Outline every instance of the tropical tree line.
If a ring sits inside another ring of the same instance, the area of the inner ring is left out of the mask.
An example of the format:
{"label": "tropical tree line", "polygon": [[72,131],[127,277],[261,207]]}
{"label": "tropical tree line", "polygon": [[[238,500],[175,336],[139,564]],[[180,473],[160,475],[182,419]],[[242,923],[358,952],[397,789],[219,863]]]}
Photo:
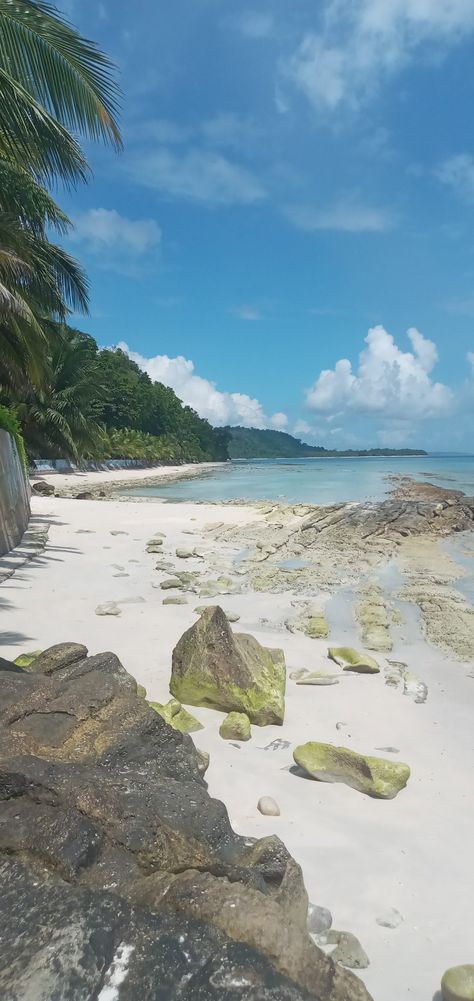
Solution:
{"label": "tropical tree line", "polygon": [[[103,141],[119,151],[122,142],[117,121],[120,98],[114,66],[93,42],[83,37],[50,4],[37,0],[0,0],[0,426],[23,435],[28,457],[63,457],[77,461],[85,458],[130,457],[152,462],[225,456],[225,437],[180,404],[170,389],[154,386],[143,373],[133,372],[135,391],[145,390],[146,405],[135,396],[124,372],[134,364],[124,357],[114,361],[114,352],[99,352],[93,339],[69,326],[70,314],[88,313],[88,283],[84,271],[59,243],[72,224],[55,199],[59,187],[71,188],[87,181],[90,171],[81,140]],[[120,381],[128,394],[120,398]]]}

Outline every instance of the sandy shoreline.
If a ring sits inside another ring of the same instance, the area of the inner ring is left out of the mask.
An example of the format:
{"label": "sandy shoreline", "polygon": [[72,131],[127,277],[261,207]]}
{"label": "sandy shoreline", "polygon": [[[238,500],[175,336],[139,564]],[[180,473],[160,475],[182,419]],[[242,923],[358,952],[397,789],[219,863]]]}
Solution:
{"label": "sandy shoreline", "polygon": [[39,471],[29,476],[32,483],[38,482],[42,480],[53,485],[59,495],[66,495],[71,492],[103,490],[105,495],[111,495],[122,487],[130,489],[137,484],[144,485],[148,484],[153,485],[169,482],[181,479],[189,479],[205,475],[214,469],[222,467],[222,463],[209,462],[205,463],[190,463],[177,466],[163,466],[143,468],[117,469],[103,469],[95,471],[75,471],[70,473]]}
{"label": "sandy shoreline", "polygon": [[[302,866],[310,900],[332,910],[334,926],[357,934],[372,963],[361,975],[376,1001],[431,1001],[446,967],[472,961],[474,811],[471,776],[474,763],[472,713],[474,690],[472,664],[459,662],[423,640],[417,615],[407,615],[404,625],[393,629],[394,651],[375,655],[383,668],[388,658],[405,662],[429,687],[428,700],[422,705],[387,685],[384,672],[376,676],[344,676],[338,686],[305,688],[288,679],[285,723],[282,727],[252,728],[252,741],[238,747],[219,738],[218,729],[224,714],[195,708],[191,710],[205,728],[194,736],[197,747],[210,752],[209,791],[225,801],[235,830],[250,835],[278,834]],[[33,516],[50,523],[49,542],[43,555],[22,568],[0,588],[4,626],[1,655],[8,658],[69,639],[85,643],[91,653],[112,649],[147,691],[150,699],[167,701],[172,646],[196,618],[196,605],[216,603],[241,617],[234,630],[252,633],[261,643],[284,648],[289,671],[297,668],[328,669],[327,642],[289,631],[284,624],[298,613],[306,596],[303,591],[254,591],[238,572],[244,538],[253,534],[265,515],[243,505],[143,504],[122,500],[96,501],[33,497]],[[315,783],[291,775],[292,747],[310,739],[329,741],[372,755],[389,746],[399,749],[395,757],[411,765],[412,775],[406,789],[394,801],[371,800],[344,786]],[[164,532],[163,559],[178,567],[213,579],[233,566],[239,592],[206,599],[188,592],[186,605],[164,605],[160,582],[168,575],[154,569],[159,556],[145,553],[147,540],[157,531]],[[320,601],[327,608],[331,643],[361,645],[350,611],[347,583],[332,589],[320,588]],[[261,795],[273,795],[282,810],[279,818],[262,817],[255,808]],[[124,469],[95,474],[81,474],[81,490],[93,483],[124,479]],[[397,929],[382,928],[375,919],[393,907],[404,917]],[[121,616],[96,616],[95,607],[110,600],[120,603]],[[204,559],[177,560],[175,548],[197,546]],[[150,475],[150,470],[127,471],[128,482]],[[217,521],[223,524],[219,541],[205,526]],[[48,481],[66,485],[63,474],[47,474]],[[277,750],[265,749],[276,739],[289,743]],[[173,476],[174,468],[164,467],[156,475]]]}

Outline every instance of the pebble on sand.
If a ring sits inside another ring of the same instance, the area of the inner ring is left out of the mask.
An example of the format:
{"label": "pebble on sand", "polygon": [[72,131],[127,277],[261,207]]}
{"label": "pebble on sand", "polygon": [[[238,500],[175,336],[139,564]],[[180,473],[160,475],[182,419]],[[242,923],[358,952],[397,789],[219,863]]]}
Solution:
{"label": "pebble on sand", "polygon": [[264,796],[259,799],[257,807],[259,811],[262,815],[269,816],[280,816],[280,810],[278,805],[274,799],[268,796]]}

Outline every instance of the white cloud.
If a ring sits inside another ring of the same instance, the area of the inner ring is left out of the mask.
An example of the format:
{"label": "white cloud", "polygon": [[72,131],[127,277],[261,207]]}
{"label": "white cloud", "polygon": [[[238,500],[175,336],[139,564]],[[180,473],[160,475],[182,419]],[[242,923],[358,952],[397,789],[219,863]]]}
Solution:
{"label": "white cloud", "polygon": [[97,208],[77,214],[74,219],[75,227],[67,238],[74,244],[78,244],[93,258],[96,265],[101,269],[113,271],[130,276],[135,276],[156,263],[157,257],[161,242],[161,230],[156,221],[150,218],[146,219],[132,220],[120,215],[116,210]]}
{"label": "white cloud", "polygon": [[293,431],[296,436],[303,435],[311,434],[312,429],[308,422],[304,420],[300,420],[295,423]]}
{"label": "white cloud", "polygon": [[129,157],[128,167],[134,179],[145,186],[159,191],[168,196],[211,205],[253,204],[265,198],[266,193],[260,181],[247,169],[214,152],[197,148],[189,149],[181,155],[172,150],[162,147],[152,151],[144,151]]}
{"label": "white cloud", "polygon": [[408,447],[414,436],[414,431],[412,426],[406,424],[399,427],[388,427],[377,432],[377,439],[379,446],[386,448],[399,448]]}
{"label": "white cloud", "polygon": [[232,26],[239,31],[246,37],[253,40],[262,40],[270,38],[274,35],[275,29],[275,24],[273,15],[269,12],[263,12],[251,10],[247,10],[236,16],[229,19]]}
{"label": "white cloud", "polygon": [[318,208],[308,205],[288,205],[284,207],[283,214],[296,228],[309,232],[321,230],[332,230],[344,232],[381,232],[391,229],[396,223],[395,217],[390,210],[362,203],[352,196],[345,196],[328,208]]}
{"label": "white cloud", "polygon": [[288,418],[286,414],[282,412],[276,412],[270,419],[270,423],[273,428],[277,430],[285,430],[288,426]]}
{"label": "white cloud", "polygon": [[435,172],[438,179],[443,183],[447,185],[454,190],[457,195],[464,201],[470,203],[474,202],[474,156],[467,154],[460,154],[451,157],[441,163]]}
{"label": "white cloud", "polygon": [[287,424],[286,414],[278,413],[267,417],[259,400],[242,393],[219,391],[214,383],[203,378],[195,373],[193,361],[180,356],[172,358],[166,355],[158,355],[147,358],[129,349],[127,343],[121,342],[116,346],[126,352],[130,358],[154,380],[173,388],[180,399],[196,410],[199,415],[207,419],[213,424],[219,426],[230,424],[261,428],[276,427],[280,429]]}
{"label": "white cloud", "polygon": [[96,208],[77,214],[75,218],[75,228],[71,235],[73,241],[85,243],[92,250],[98,252],[118,247],[135,256],[142,254],[161,242],[161,229],[153,219],[131,220],[121,215],[115,210]]}
{"label": "white cloud", "polygon": [[252,322],[260,320],[262,317],[261,311],[257,307],[246,305],[241,305],[237,307],[234,307],[231,311],[236,317],[245,321],[250,321]]}
{"label": "white cloud", "polygon": [[233,112],[221,112],[199,124],[198,130],[205,142],[213,146],[221,147],[237,148],[241,151],[255,148],[256,143],[261,141],[262,130],[252,118],[241,116]]}
{"label": "white cloud", "polygon": [[367,415],[376,414],[399,419],[421,419],[444,416],[451,412],[454,401],[452,390],[444,384],[432,381],[431,373],[438,359],[437,346],[414,328],[408,329],[408,337],[412,346],[412,351],[402,351],[395,342],[393,337],[380,325],[370,330],[365,340],[367,347],[360,353],[358,370],[354,372],[348,359],[339,359],[333,370],[323,370],[307,393],[307,402],[311,409],[324,412],[349,411]]}
{"label": "white cloud", "polygon": [[329,0],[324,13],[322,31],[306,33],[297,49],[283,67],[283,75],[290,79],[316,109],[331,112],[343,105],[355,107],[365,100],[372,98],[380,83],[413,61],[424,57],[426,47],[431,46],[439,56],[474,30],[474,5],[472,0],[356,0]]}

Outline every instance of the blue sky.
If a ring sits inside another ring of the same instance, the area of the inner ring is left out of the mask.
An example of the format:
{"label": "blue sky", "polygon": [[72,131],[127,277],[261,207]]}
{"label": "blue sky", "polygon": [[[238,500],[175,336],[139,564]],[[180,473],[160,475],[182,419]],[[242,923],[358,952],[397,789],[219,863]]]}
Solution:
{"label": "blue sky", "polygon": [[125,151],[119,156],[99,146],[88,150],[94,173],[92,183],[61,200],[77,225],[70,246],[87,267],[92,285],[91,317],[77,322],[103,345],[126,344],[135,360],[213,422],[277,427],[331,447],[418,445],[432,449],[474,450],[474,136],[472,118],[474,91],[474,0],[265,0],[174,0],[173,4],[148,0],[63,0],[60,7],[83,33],[96,39],[120,67]]}

